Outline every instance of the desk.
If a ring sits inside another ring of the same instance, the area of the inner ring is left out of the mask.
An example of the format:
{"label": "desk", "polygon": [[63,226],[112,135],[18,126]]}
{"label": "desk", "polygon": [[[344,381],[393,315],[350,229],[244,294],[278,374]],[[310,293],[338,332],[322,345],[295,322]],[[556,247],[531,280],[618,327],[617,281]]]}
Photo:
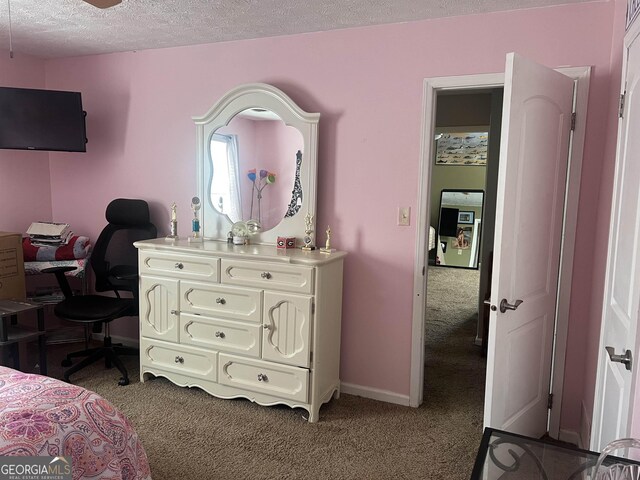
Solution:
{"label": "desk", "polygon": [[[486,427],[470,480],[531,480],[535,479],[554,480],[581,480],[591,473],[599,457],[599,453],[523,436]],[[606,466],[613,464],[640,465],[638,462],[609,455],[601,465]]]}
{"label": "desk", "polygon": [[[0,348],[8,347],[12,349],[15,369],[19,369],[19,362],[18,347],[18,343],[37,339],[39,347],[40,374],[47,375],[46,341],[45,334],[46,336],[44,321],[44,305],[26,301],[0,300]],[[31,311],[35,311],[37,315],[37,329],[30,328],[17,324],[18,315]],[[3,353],[2,359],[4,364],[5,358]]]}

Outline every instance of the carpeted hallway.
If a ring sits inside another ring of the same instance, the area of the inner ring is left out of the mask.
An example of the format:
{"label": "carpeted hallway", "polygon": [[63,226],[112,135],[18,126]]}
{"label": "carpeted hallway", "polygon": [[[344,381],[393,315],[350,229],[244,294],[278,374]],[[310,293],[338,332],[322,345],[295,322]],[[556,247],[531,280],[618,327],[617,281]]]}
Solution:
{"label": "carpeted hallway", "polygon": [[479,279],[479,270],[430,266],[428,272],[425,344],[425,402],[430,411],[441,412],[446,415],[455,414],[453,418],[460,423],[455,427],[477,439],[481,435],[482,429],[486,360],[481,354],[481,348],[473,344],[476,334]]}
{"label": "carpeted hallway", "polygon": [[[311,425],[305,421],[306,412],[285,407],[261,407],[246,400],[222,400],[211,396],[198,389],[180,388],[161,378],[141,384],[137,380],[137,359],[131,357],[125,360],[133,383],[123,388],[117,385],[119,374],[115,369],[108,371],[98,364],[80,372],[73,378],[76,383],[100,394],[124,412],[136,428],[148,455],[154,480],[229,479],[465,479],[469,477],[481,438],[484,362],[477,354],[479,349],[471,344],[475,333],[475,325],[472,320],[449,322],[445,310],[434,302],[433,321],[428,323],[425,402],[417,409],[343,394],[339,400],[330,402],[321,409],[319,422]],[[50,348],[50,375],[60,378],[62,370],[59,361],[65,351],[79,349],[77,344]],[[457,276],[463,270],[440,268],[437,272],[429,271],[429,282],[443,288],[445,281],[441,277],[453,270]]]}

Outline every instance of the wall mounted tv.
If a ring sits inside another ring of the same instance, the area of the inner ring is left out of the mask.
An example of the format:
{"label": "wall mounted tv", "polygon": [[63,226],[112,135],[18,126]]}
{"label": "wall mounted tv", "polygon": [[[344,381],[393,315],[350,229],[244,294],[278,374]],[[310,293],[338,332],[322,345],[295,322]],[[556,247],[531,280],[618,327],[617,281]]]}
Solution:
{"label": "wall mounted tv", "polygon": [[0,149],[17,149],[55,151],[86,152],[86,136],[85,115],[82,106],[81,94],[77,92],[0,87]]}

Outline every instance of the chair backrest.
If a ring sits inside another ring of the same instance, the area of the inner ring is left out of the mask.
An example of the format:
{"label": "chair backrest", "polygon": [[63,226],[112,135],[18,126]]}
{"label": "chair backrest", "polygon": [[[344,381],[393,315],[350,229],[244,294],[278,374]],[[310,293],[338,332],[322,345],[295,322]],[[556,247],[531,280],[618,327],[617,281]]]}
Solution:
{"label": "chair backrest", "polygon": [[157,228],[150,222],[149,209],[146,201],[137,199],[115,199],[107,205],[106,214],[107,226],[103,229],[94,245],[90,261],[93,270],[95,274],[95,290],[99,292],[112,290],[117,291],[129,291],[134,293],[137,288],[137,280],[119,280],[114,278],[113,273],[138,275],[137,249],[133,246],[133,242],[157,237]]}

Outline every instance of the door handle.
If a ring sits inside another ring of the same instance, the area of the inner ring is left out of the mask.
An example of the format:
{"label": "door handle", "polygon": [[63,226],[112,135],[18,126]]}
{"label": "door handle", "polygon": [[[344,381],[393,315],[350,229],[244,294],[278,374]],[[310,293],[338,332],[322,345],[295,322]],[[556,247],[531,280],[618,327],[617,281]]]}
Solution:
{"label": "door handle", "polygon": [[523,301],[519,299],[516,300],[514,304],[509,304],[506,298],[501,300],[500,305],[500,313],[504,313],[508,310],[516,310]]}
{"label": "door handle", "polygon": [[492,312],[497,310],[497,307],[496,306],[491,304],[491,300],[485,300],[484,299],[483,304],[489,306]]}
{"label": "door handle", "polygon": [[624,363],[626,370],[631,371],[632,369],[632,355],[631,351],[627,349],[625,353],[621,355],[615,355],[615,348],[610,346],[606,346],[605,348],[608,354],[611,361],[614,362]]}

